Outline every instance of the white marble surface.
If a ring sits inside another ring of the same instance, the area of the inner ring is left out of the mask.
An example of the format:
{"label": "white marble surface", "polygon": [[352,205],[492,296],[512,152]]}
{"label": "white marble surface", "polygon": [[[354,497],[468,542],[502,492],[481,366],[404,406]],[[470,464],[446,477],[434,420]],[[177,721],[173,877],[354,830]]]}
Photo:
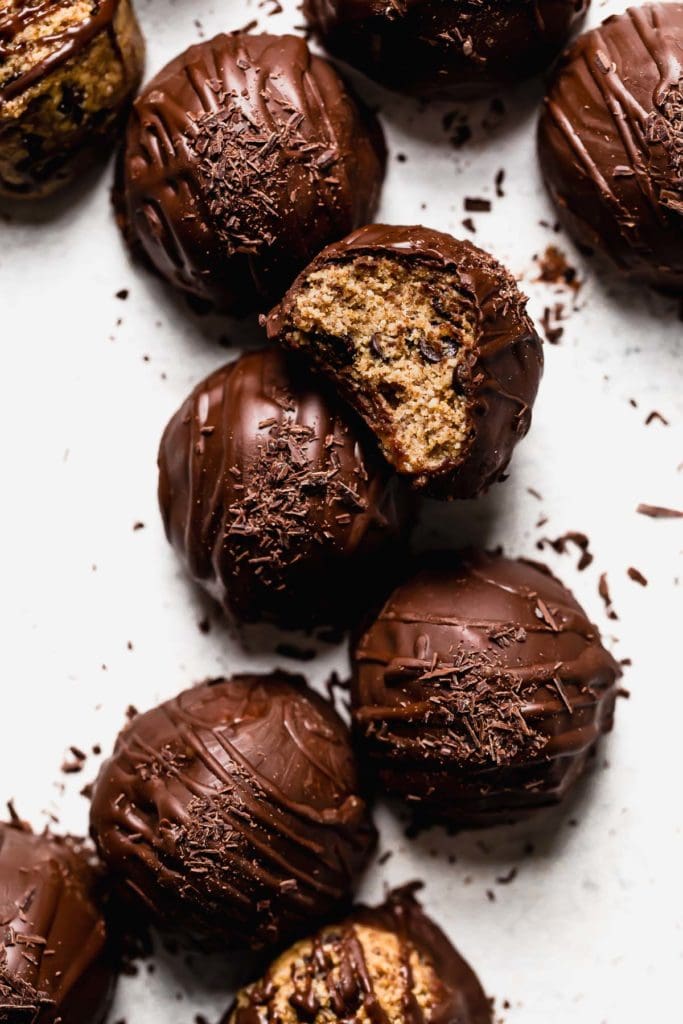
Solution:
{"label": "white marble surface", "polygon": [[[478,502],[424,509],[424,543],[478,541],[534,558],[537,539],[579,529],[589,535],[594,563],[579,574],[574,554],[546,556],[600,625],[616,655],[633,659],[625,681],[633,696],[619,705],[616,730],[600,751],[596,770],[569,805],[527,826],[452,839],[435,832],[409,841],[392,812],[380,808],[381,849],[394,851],[387,863],[370,869],[362,895],[376,900],[386,885],[424,877],[424,901],[478,971],[507,1024],[632,1024],[680,1017],[681,866],[680,733],[683,693],[678,645],[683,616],[680,581],[683,521],[650,520],[634,512],[639,501],[683,508],[683,328],[673,303],[619,285],[605,269],[585,265],[566,239],[538,223],[554,219],[539,182],[532,142],[539,86],[505,97],[507,113],[493,132],[479,129],[487,105],[470,110],[474,140],[456,151],[441,124],[452,103],[422,109],[360,82],[361,91],[381,109],[391,151],[381,219],[422,223],[463,234],[464,196],[492,197],[492,212],[474,215],[477,241],[500,257],[522,281],[537,317],[557,300],[572,305],[572,296],[536,282],[533,256],[554,241],[567,251],[585,279],[559,345],[546,346],[546,371],[531,433],[517,451],[509,480]],[[129,264],[110,215],[110,167],[63,200],[0,222],[0,327],[3,390],[2,591],[0,802],[13,797],[21,814],[40,826],[55,815],[62,829],[84,832],[89,808],[78,790],[96,774],[99,758],[90,755],[81,775],[63,775],[59,769],[69,746],[110,748],[129,703],[143,709],[208,675],[274,663],[273,657],[239,649],[214,615],[208,635],[197,628],[207,610],[182,576],[163,535],[156,506],[155,454],[162,426],[192,385],[229,355],[216,341],[226,333],[236,348],[259,333],[253,324],[198,318],[155,281]],[[122,981],[111,1020],[135,1024],[191,1024],[200,1013],[213,1022],[230,997],[225,959],[188,970],[180,958],[162,957],[154,972]],[[206,35],[257,19],[261,30],[282,31],[303,20],[290,1],[281,16],[238,0],[138,0],[149,46],[148,74],[199,36],[198,18]],[[304,667],[315,685],[346,663],[340,647]],[[600,573],[606,572],[619,620],[608,621],[596,588]],[[627,5],[617,1],[593,5],[592,22]],[[504,198],[495,198],[494,178],[500,167],[506,170]],[[627,577],[630,565],[646,575],[646,589]],[[670,423],[644,422],[652,410],[659,410]],[[514,866],[519,872],[509,885],[495,881]],[[114,297],[123,287],[131,291],[127,302]]]}

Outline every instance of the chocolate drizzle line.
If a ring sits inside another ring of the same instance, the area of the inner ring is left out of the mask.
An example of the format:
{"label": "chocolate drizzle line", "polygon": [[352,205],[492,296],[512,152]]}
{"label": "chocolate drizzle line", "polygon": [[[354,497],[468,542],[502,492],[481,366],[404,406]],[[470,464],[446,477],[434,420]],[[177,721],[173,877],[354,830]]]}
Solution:
{"label": "chocolate drizzle line", "polygon": [[[40,45],[53,45],[54,49],[41,60],[30,66],[24,71],[0,85],[0,103],[7,102],[24,92],[42,78],[84,50],[100,32],[112,27],[114,19],[120,0],[92,0],[92,13],[88,18],[53,35],[39,38]],[[0,64],[9,52],[8,46],[19,32],[54,10],[55,4],[44,0],[0,20]],[[57,0],[61,6],[67,6],[67,0]],[[113,31],[111,35],[117,49]]]}

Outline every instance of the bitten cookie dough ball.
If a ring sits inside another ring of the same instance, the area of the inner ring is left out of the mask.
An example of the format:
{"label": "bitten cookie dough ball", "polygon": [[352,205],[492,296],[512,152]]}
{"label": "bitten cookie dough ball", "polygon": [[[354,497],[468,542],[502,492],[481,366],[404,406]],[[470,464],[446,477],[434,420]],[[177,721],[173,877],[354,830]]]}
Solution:
{"label": "bitten cookie dough ball", "polygon": [[0,195],[18,198],[35,198],[48,195],[72,179],[110,143],[128,103],[139,85],[144,57],[144,45],[130,0],[59,0],[36,2],[29,0],[6,0],[0,13]]}
{"label": "bitten cookie dough ball", "polygon": [[167,535],[192,577],[220,602],[234,624],[266,620],[291,629],[346,624],[380,585],[391,589],[390,565],[403,547],[410,510],[401,489],[362,422],[321,382],[313,379],[298,358],[274,348],[245,355],[218,370],[197,386],[168,424],[159,451],[159,499]]}
{"label": "bitten cookie dough ball", "polygon": [[373,217],[384,173],[385,146],[377,119],[357,103],[332,66],[311,54],[303,39],[287,36],[237,34],[220,36],[192,47],[168,64],[149,84],[138,99],[129,125],[118,189],[119,217],[130,241],[165,279],[188,294],[229,312],[263,308],[279,298],[301,268],[320,248]]}
{"label": "bitten cookie dough ball", "polygon": [[329,704],[308,689],[302,678],[277,673],[267,676],[243,675],[204,683],[134,719],[119,737],[112,758],[103,765],[93,791],[90,826],[101,855],[113,875],[161,928],[175,932],[183,939],[221,947],[260,948],[290,938],[345,903],[374,846],[375,832],[365,804],[360,795],[348,730]]}
{"label": "bitten cookie dough ball", "polygon": [[537,808],[559,802],[582,772],[598,737],[611,729],[620,670],[574,598],[543,566],[472,552],[459,559],[444,555],[437,567],[424,569],[397,589],[355,645],[352,690],[353,719],[365,753],[384,790],[409,800],[419,816],[464,827],[485,826],[516,819]]}
{"label": "bitten cookie dough ball", "polygon": [[318,369],[331,378],[349,403],[356,408],[373,430],[388,461],[418,489],[437,497],[471,497],[486,489],[505,470],[517,441],[526,434],[542,369],[542,344],[525,310],[526,302],[511,276],[492,257],[469,243],[427,228],[372,225],[363,228],[324,250],[303,272],[267,320],[268,336],[286,347],[305,353]]}
{"label": "bitten cookie dough ball", "polygon": [[547,94],[539,128],[539,150],[542,172],[563,224],[581,246],[606,254],[627,277],[670,293],[683,294],[683,3],[662,3],[629,8],[624,14],[608,18],[600,27],[583,35],[564,57]]}
{"label": "bitten cookie dough ball", "polygon": [[98,905],[96,877],[87,857],[76,843],[47,835],[34,835],[11,825],[0,824],[0,1020],[6,1024],[102,1024],[113,994],[114,976],[104,917]]}
{"label": "bitten cookie dough ball", "polygon": [[538,73],[549,65],[584,17],[590,0],[418,0],[304,0],[304,12],[316,35],[332,53],[379,82],[399,92],[428,94],[441,91],[460,99],[483,96]]}
{"label": "bitten cookie dough ball", "polygon": [[492,1024],[491,1007],[474,972],[460,956],[440,929],[426,916],[408,888],[392,893],[385,904],[376,908],[357,907],[345,922],[323,928],[315,937],[300,942],[275,960],[262,980],[242,990],[221,1024],[344,1024],[349,1021],[371,1024]]}

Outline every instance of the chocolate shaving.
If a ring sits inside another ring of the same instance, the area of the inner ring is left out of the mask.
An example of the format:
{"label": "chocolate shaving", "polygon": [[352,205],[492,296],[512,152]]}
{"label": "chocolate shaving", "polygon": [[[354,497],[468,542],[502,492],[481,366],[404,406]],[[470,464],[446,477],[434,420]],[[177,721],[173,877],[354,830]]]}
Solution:
{"label": "chocolate shaving", "polygon": [[609,588],[606,573],[602,573],[599,579],[598,592],[602,600],[603,600],[608,618],[612,620],[617,620],[618,616],[613,607]]}
{"label": "chocolate shaving", "polygon": [[636,509],[636,513],[656,519],[683,518],[683,511],[661,506],[657,506],[644,503],[640,503]]}

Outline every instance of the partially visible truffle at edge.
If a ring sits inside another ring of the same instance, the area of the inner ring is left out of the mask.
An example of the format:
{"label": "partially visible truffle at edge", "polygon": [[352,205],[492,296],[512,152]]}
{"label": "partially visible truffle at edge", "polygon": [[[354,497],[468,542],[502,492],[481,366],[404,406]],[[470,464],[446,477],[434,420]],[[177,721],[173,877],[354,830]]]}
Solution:
{"label": "partially visible truffle at edge", "polygon": [[111,1000],[115,977],[105,922],[99,903],[98,881],[89,859],[76,842],[47,835],[34,835],[12,825],[0,824],[0,1020],[5,1024],[102,1024]]}
{"label": "partially visible truffle at edge", "polygon": [[377,908],[356,907],[347,920],[322,928],[319,933],[284,952],[269,968],[264,978],[238,993],[236,1003],[221,1024],[347,1024],[353,1022],[379,1024],[492,1024],[492,1008],[473,969],[457,952],[441,929],[424,913],[409,887],[390,893],[385,903]]}
{"label": "partially visible truffle at edge", "polygon": [[413,0],[394,0],[384,3],[373,0],[304,0],[304,13],[313,30],[330,52],[379,82],[399,92],[428,94],[443,92],[459,99],[478,97],[509,86],[544,70],[552,61],[584,18],[590,0]]}
{"label": "partially visible truffle at edge", "polygon": [[564,225],[582,247],[606,254],[626,277],[677,295],[683,294],[683,3],[662,3],[631,7],[623,14],[610,17],[599,27],[583,35],[564,57],[549,88],[539,126],[539,152],[544,179]]}

